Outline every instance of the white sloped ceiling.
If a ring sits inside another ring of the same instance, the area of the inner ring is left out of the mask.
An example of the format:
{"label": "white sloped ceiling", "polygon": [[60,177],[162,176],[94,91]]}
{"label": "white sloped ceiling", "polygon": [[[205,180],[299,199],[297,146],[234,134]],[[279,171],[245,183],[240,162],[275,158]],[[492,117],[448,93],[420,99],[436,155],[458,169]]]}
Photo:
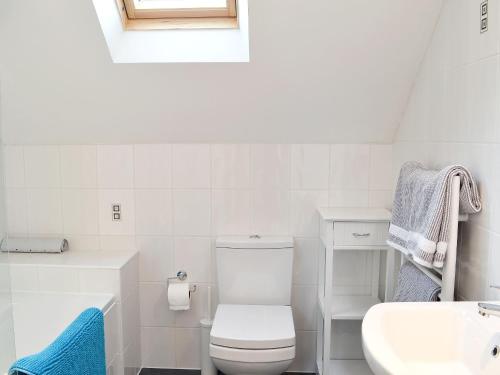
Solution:
{"label": "white sloped ceiling", "polygon": [[112,64],[91,0],[2,0],[0,15],[0,65],[3,138],[5,143],[42,143],[213,142],[391,142],[402,115],[414,80],[441,8],[440,0],[250,0],[250,63],[227,64]]}

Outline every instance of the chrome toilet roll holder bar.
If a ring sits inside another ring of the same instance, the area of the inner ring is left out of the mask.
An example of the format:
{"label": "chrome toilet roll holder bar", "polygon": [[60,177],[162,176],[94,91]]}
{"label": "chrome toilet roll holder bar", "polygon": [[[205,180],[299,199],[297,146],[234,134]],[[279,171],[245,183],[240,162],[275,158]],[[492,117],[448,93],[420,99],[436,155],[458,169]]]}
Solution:
{"label": "chrome toilet roll holder bar", "polygon": [[[187,272],[182,270],[181,270],[176,273],[176,276],[171,277],[167,278],[167,289],[171,281],[172,283],[175,279],[175,282],[182,282],[186,280],[188,276]],[[189,288],[190,293],[194,293],[197,289],[197,285],[195,284],[191,284],[190,283]]]}

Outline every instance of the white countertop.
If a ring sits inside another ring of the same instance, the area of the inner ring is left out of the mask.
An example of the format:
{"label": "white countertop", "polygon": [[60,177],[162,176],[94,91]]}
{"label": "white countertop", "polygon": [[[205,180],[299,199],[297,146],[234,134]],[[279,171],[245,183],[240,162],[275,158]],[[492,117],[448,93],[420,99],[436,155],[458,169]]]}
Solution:
{"label": "white countertop", "polygon": [[384,208],[340,208],[327,207],[323,208],[319,208],[318,211],[322,219],[326,221],[343,221],[354,222],[358,221],[379,222],[389,222],[391,219],[391,212]]}
{"label": "white countertop", "polygon": [[47,254],[19,253],[10,253],[7,262],[12,265],[35,265],[41,267],[45,266],[50,267],[67,267],[90,268],[115,269],[120,269],[132,259],[137,254],[137,250],[109,251],[69,251],[62,253]]}

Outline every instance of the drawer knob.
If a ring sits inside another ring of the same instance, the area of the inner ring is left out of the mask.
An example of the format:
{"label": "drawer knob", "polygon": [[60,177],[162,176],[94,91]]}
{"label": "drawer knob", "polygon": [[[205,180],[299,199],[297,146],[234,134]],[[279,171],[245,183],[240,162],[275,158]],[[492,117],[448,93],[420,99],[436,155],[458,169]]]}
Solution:
{"label": "drawer knob", "polygon": [[372,234],[368,233],[352,233],[352,235],[356,238],[363,238],[368,237]]}

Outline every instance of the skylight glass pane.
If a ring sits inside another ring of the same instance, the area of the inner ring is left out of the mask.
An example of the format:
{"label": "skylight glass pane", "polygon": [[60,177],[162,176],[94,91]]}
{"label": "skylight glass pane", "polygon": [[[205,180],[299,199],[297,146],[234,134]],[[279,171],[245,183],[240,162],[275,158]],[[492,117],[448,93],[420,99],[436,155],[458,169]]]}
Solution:
{"label": "skylight glass pane", "polygon": [[227,7],[227,0],[134,0],[137,9],[188,9],[211,8],[219,8],[223,9]]}

